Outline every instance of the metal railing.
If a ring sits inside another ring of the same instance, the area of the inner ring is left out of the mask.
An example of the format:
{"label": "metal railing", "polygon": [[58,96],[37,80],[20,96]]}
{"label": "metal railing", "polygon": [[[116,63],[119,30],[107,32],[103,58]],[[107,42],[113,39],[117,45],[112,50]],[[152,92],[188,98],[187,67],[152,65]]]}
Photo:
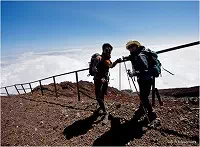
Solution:
{"label": "metal railing", "polygon": [[[74,71],[61,74],[57,75],[56,75],[42,79],[35,81],[27,83],[17,84],[8,86],[2,87],[0,89],[5,89],[6,91],[6,93],[0,93],[3,94],[7,94],[7,96],[11,96],[10,95],[8,92],[7,88],[10,87],[15,87],[16,90],[18,94],[22,94],[19,91],[19,90],[23,90],[25,94],[26,93],[26,89],[30,89],[32,94],[33,92],[33,90],[31,84],[39,82],[41,93],[43,95],[44,95],[42,85],[42,81],[49,79],[51,79],[52,78],[54,83],[55,93],[56,93],[56,97],[58,97],[58,92],[56,86],[56,77],[57,77],[69,74],[75,73],[76,79],[77,88],[78,98],[79,102],[80,100],[80,94],[78,80],[78,72],[84,71],[90,69],[89,68],[83,69]],[[28,84],[30,88],[24,88],[24,85],[27,85]],[[23,88],[21,89],[17,88],[18,84],[19,85]]]}
{"label": "metal railing", "polygon": [[[27,83],[17,84],[16,84],[9,86],[1,87],[0,89],[5,89],[6,93],[0,93],[3,94],[7,94],[7,96],[11,96],[10,95],[7,88],[11,87],[15,87],[16,90],[18,94],[22,94],[19,91],[19,90],[23,90],[25,94],[26,93],[26,89],[30,89],[32,94],[33,92],[33,90],[31,84],[39,82],[41,93],[43,95],[44,95],[42,85],[42,81],[49,79],[51,79],[52,78],[54,83],[55,93],[56,93],[56,97],[58,97],[58,93],[56,85],[56,77],[57,77],[69,74],[75,73],[76,78],[77,94],[79,102],[80,100],[80,92],[82,93],[79,89],[78,72],[84,71],[90,69],[88,68],[84,68],[86,69],[82,69],[74,71],[61,74],[57,75],[56,75],[42,79],[35,81]],[[175,50],[184,48],[200,44],[200,41],[195,41],[197,42],[194,42],[178,46],[162,50],[155,52],[158,54],[167,52]],[[17,87],[19,84],[22,88],[23,89],[18,89]],[[29,88],[24,88],[24,85],[29,85]]]}

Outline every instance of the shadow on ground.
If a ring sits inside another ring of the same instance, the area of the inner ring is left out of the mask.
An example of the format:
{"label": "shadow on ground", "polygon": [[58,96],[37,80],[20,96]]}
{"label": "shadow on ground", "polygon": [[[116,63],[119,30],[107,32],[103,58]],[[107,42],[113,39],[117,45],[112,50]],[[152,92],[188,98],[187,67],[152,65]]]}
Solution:
{"label": "shadow on ground", "polygon": [[63,133],[68,140],[76,136],[82,135],[87,133],[88,130],[92,128],[92,125],[94,122],[97,123],[99,123],[99,121],[97,122],[94,121],[96,121],[99,115],[98,113],[94,112],[92,115],[82,120],[79,120],[68,126],[64,129]]}
{"label": "shadow on ground", "polygon": [[111,129],[103,134],[103,135],[98,138],[94,141],[93,146],[122,146],[126,145],[129,141],[134,140],[134,138],[141,138],[145,132],[145,131],[142,130],[142,127],[145,125],[141,123],[138,123],[136,120],[132,119],[122,124],[120,124],[120,118],[116,117],[114,117],[111,115],[110,114],[109,119],[111,122]]}

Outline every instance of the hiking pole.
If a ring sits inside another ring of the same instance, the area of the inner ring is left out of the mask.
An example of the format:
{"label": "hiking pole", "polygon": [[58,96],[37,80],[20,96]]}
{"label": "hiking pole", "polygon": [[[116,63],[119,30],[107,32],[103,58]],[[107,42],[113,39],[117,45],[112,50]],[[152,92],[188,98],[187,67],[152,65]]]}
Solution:
{"label": "hiking pole", "polygon": [[[142,101],[141,102],[141,98],[140,101],[141,103],[146,116],[149,124],[150,124],[150,121],[146,110]],[[136,92],[140,99],[140,95],[137,89],[134,81],[132,77],[130,77],[136,90]]]}
{"label": "hiking pole", "polygon": [[174,74],[162,67],[163,69],[172,75],[174,75]]}
{"label": "hiking pole", "polygon": [[[128,80],[131,91],[132,90],[130,81],[129,76],[127,70],[126,64],[124,60],[124,64],[127,75]],[[124,57],[123,56],[123,58],[124,58]]]}

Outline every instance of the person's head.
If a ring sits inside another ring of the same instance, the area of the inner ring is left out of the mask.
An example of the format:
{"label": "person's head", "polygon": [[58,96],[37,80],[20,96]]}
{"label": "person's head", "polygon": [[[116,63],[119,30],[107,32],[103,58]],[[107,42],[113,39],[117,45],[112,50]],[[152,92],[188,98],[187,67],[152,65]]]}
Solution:
{"label": "person's head", "polygon": [[139,51],[141,47],[141,45],[138,41],[134,41],[133,40],[129,41],[126,45],[126,49],[130,51],[130,53],[135,53]]}
{"label": "person's head", "polygon": [[102,47],[103,54],[106,58],[110,59],[111,57],[111,52],[113,48],[109,43],[104,43]]}

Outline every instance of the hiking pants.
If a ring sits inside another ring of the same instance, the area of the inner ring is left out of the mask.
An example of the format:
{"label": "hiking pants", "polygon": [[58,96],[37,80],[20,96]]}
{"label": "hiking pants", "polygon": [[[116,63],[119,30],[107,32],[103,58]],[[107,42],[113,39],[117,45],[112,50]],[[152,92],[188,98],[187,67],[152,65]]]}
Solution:
{"label": "hiking pants", "polygon": [[103,112],[107,113],[107,112],[104,102],[104,96],[107,92],[108,84],[107,82],[103,83],[102,84],[101,80],[94,80],[95,88],[95,92],[96,98],[98,102],[100,107],[103,111]]}
{"label": "hiking pants", "polygon": [[150,104],[149,99],[148,97],[150,93],[152,82],[152,80],[140,80],[139,78],[138,82],[140,91],[140,100],[141,100],[139,108],[136,112],[136,115],[138,118],[142,116],[145,112],[144,113],[144,108],[148,111],[148,115],[151,115],[153,110],[152,109],[151,102]]}

